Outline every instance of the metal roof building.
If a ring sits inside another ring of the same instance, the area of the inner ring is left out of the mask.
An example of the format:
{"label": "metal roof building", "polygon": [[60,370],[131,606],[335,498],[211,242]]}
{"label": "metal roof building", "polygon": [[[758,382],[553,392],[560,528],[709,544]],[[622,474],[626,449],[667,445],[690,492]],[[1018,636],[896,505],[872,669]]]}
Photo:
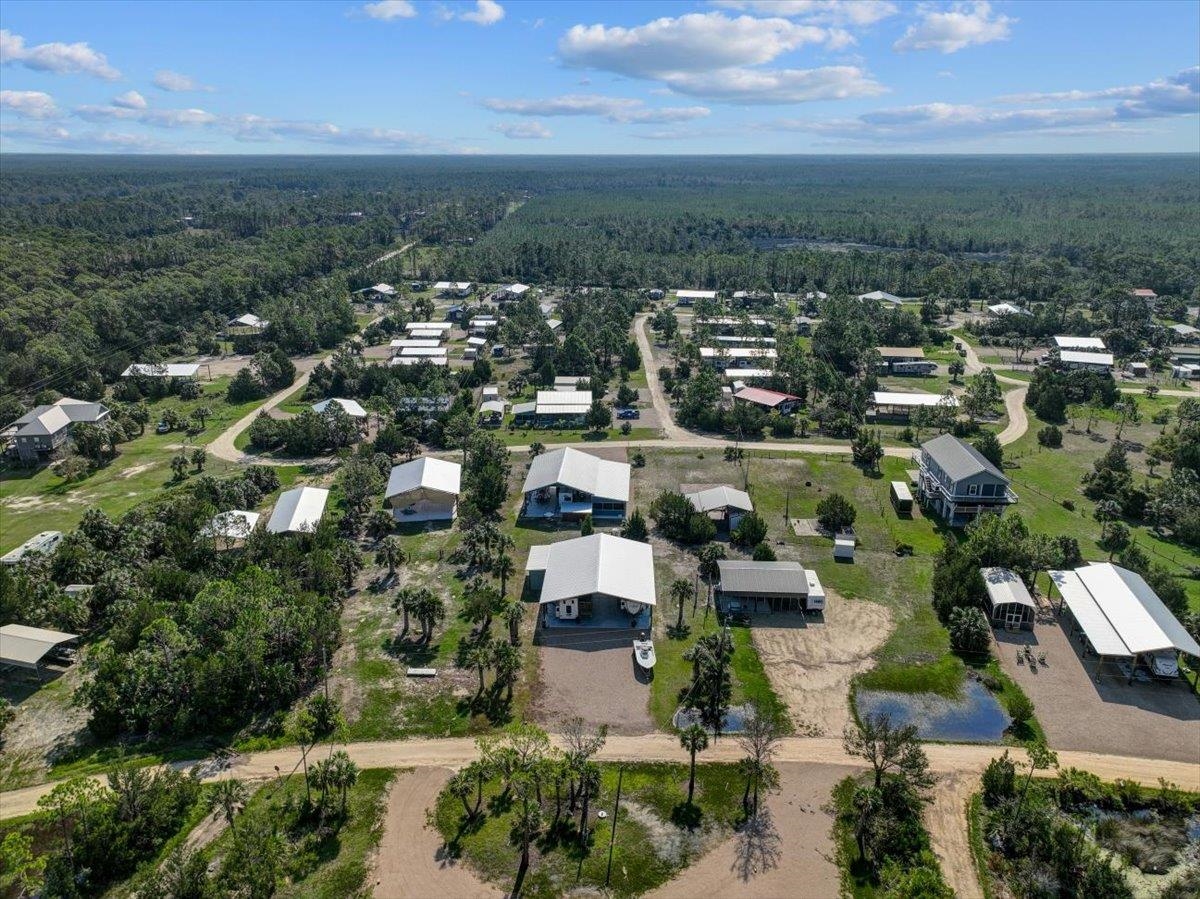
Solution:
{"label": "metal roof building", "polygon": [[357,401],[349,399],[335,398],[331,398],[321,401],[313,405],[312,409],[319,414],[323,414],[332,406],[338,406],[348,415],[353,418],[366,418],[368,413]]}
{"label": "metal roof building", "polygon": [[0,665],[37,670],[44,656],[59,646],[79,639],[79,635],[23,625],[10,623],[0,627]]}
{"label": "metal roof building", "polygon": [[1104,351],[1106,347],[1102,339],[1098,337],[1092,337],[1061,335],[1056,335],[1053,339],[1057,347],[1061,350],[1089,350]]}
{"label": "metal roof building", "polygon": [[254,529],[261,515],[253,511],[237,510],[230,510],[216,514],[201,530],[200,535],[211,538],[221,538],[229,540],[245,539]]}
{"label": "metal roof building", "polygon": [[270,533],[286,533],[311,532],[316,529],[322,519],[329,493],[328,489],[303,486],[286,491],[280,495],[266,527]]}
{"label": "metal roof building", "polygon": [[197,375],[200,367],[198,363],[135,363],[127,367],[122,373],[121,377],[193,377]]}
{"label": "metal roof building", "polygon": [[719,578],[716,586],[718,603],[727,611],[731,611],[730,602],[737,603],[744,612],[746,603],[752,603],[756,612],[763,603],[771,612],[790,611],[816,611],[824,608],[825,595],[815,572],[806,571],[797,561],[761,561],[719,560],[718,564]]}
{"label": "metal roof building", "polygon": [[988,593],[989,617],[994,624],[999,624],[1011,629],[1022,628],[1032,628],[1037,606],[1021,578],[1014,572],[1009,569],[997,567],[979,569]]}
{"label": "metal roof building", "polygon": [[974,447],[964,441],[949,434],[942,434],[922,444],[921,448],[953,481],[960,481],[978,474],[986,472],[1007,482],[1007,477],[988,460]]}
{"label": "metal roof building", "polygon": [[594,534],[539,547],[536,556],[531,549],[527,572],[544,571],[539,601],[542,605],[572,598],[597,594],[650,606],[657,605],[652,550],[649,544],[605,534]]}
{"label": "metal roof building", "polygon": [[685,495],[696,511],[703,513],[724,509],[734,509],[746,512],[753,511],[753,504],[748,494],[744,491],[725,485],[721,485]]}
{"label": "metal roof building", "polygon": [[393,509],[394,517],[399,521],[415,522],[431,520],[452,520],[456,514],[457,500],[461,490],[461,464],[432,457],[422,457],[392,468],[385,491],[385,504]]}

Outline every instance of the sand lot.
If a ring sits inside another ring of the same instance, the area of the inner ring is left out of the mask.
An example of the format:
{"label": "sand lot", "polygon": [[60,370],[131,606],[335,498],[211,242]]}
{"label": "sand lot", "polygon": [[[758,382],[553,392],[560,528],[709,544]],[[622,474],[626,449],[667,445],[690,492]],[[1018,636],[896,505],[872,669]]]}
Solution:
{"label": "sand lot", "polygon": [[578,715],[591,725],[608,724],[611,732],[634,735],[652,732],[655,726],[648,710],[650,691],[649,681],[638,674],[633,660],[631,638],[623,636],[618,640],[602,639],[576,646],[539,646],[540,689],[534,704],[534,716],[542,726],[554,728],[566,719]]}
{"label": "sand lot", "polygon": [[787,613],[756,617],[751,628],[754,643],[773,687],[789,708],[798,734],[812,736],[838,736],[850,720],[849,693],[851,679],[874,665],[871,654],[885,642],[892,628],[891,612],[884,606],[870,602],[843,598],[827,588],[827,606],[823,620]]}
{"label": "sand lot", "polygon": [[779,766],[782,792],[769,798],[767,805],[771,827],[764,833],[738,833],[719,845],[650,896],[656,899],[697,899],[701,897],[738,897],[744,899],[828,899],[839,896],[839,877],[831,834],[833,818],[825,809],[835,784],[855,771],[851,767],[783,763]]}
{"label": "sand lot", "polygon": [[[1045,606],[1032,633],[996,631],[997,653],[1004,671],[1015,680],[1032,700],[1050,745],[1057,749],[1069,749],[1130,756],[1153,755],[1160,758],[1200,764],[1200,704],[1183,681],[1128,684],[1113,666],[1105,665],[1098,681],[1094,678],[1096,658],[1082,659],[1078,644],[1070,640]],[[1028,666],[1016,664],[1016,647],[1031,644],[1035,653],[1045,653],[1048,665],[1032,673]]]}

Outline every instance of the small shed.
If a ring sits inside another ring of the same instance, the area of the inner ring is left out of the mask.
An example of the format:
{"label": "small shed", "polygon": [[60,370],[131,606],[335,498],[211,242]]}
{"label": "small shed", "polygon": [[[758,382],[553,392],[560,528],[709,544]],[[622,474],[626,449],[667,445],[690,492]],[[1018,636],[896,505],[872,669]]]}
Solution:
{"label": "small shed", "polygon": [[892,481],[890,484],[890,496],[892,505],[898,514],[902,515],[911,516],[913,505],[913,497],[909,485],[902,481]]}
{"label": "small shed", "polygon": [[1009,630],[1032,630],[1037,606],[1024,583],[1016,573],[1007,568],[993,567],[980,569],[987,590],[988,616],[993,625],[1001,626]]}
{"label": "small shed", "polygon": [[854,557],[856,542],[855,537],[848,535],[837,535],[834,539],[834,545],[833,556],[835,560],[844,561],[853,561]]}

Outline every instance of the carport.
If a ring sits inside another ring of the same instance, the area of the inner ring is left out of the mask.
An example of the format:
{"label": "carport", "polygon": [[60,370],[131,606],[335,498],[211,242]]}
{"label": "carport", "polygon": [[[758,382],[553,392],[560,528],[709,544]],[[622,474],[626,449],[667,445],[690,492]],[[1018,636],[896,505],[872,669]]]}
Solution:
{"label": "carport", "polygon": [[41,663],[45,656],[60,647],[78,640],[79,635],[18,624],[8,624],[0,627],[0,665],[41,671]]}
{"label": "carport", "polygon": [[1127,664],[1131,684],[1139,661],[1147,664],[1157,676],[1163,659],[1173,659],[1180,653],[1200,659],[1200,647],[1139,574],[1109,563],[1095,563],[1070,571],[1049,571],[1051,597],[1056,589],[1060,595],[1059,612],[1066,606],[1074,622],[1074,634],[1081,634],[1098,658],[1096,676],[1105,659]]}

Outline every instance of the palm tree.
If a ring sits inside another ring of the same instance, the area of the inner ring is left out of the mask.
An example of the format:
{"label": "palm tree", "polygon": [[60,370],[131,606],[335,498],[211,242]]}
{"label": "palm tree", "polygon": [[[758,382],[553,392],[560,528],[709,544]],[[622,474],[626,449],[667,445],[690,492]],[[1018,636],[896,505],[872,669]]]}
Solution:
{"label": "palm tree", "polygon": [[678,578],[671,585],[670,590],[672,597],[678,605],[678,613],[676,627],[677,632],[683,632],[683,623],[684,611],[687,600],[692,595],[693,591],[692,585],[686,579]]}
{"label": "palm tree", "polygon": [[500,582],[500,596],[506,596],[507,580],[516,573],[515,563],[507,552],[501,552],[496,558],[493,563],[493,574],[499,578]]}
{"label": "palm tree", "polygon": [[373,512],[367,524],[366,528],[369,536],[378,543],[391,534],[394,523],[394,519],[391,513],[381,508]]}
{"label": "palm tree", "polygon": [[396,537],[386,537],[382,541],[375,555],[376,565],[387,565],[389,581],[395,577],[397,567],[407,562],[409,557]]}
{"label": "palm tree", "polygon": [[515,680],[521,668],[521,659],[520,654],[513,645],[497,640],[491,643],[491,665],[495,668],[496,682],[505,686],[506,690],[506,701],[511,702]]}
{"label": "palm tree", "polygon": [[520,635],[519,630],[524,614],[524,609],[522,603],[518,600],[510,600],[504,605],[503,615],[508,625],[509,631],[509,643],[514,647],[518,645],[520,641]]}
{"label": "palm tree", "polygon": [[339,790],[340,794],[340,812],[344,817],[346,810],[348,790],[357,782],[359,770],[357,765],[353,762],[345,751],[338,751],[333,754],[328,761],[328,777],[330,786]]}
{"label": "palm tree", "polygon": [[421,591],[416,588],[406,587],[397,592],[393,600],[393,610],[403,615],[401,637],[406,636],[410,627],[409,617],[415,605],[418,595]]}
{"label": "palm tree", "polygon": [[470,647],[463,656],[464,666],[476,668],[478,674],[479,682],[476,698],[482,696],[485,685],[485,671],[491,660],[491,652],[488,641],[481,641]]}
{"label": "palm tree", "polygon": [[418,594],[418,599],[414,609],[414,613],[420,622],[422,630],[422,643],[427,644],[431,641],[434,629],[446,617],[446,605],[442,597],[427,589],[421,589]]}
{"label": "palm tree", "polygon": [[476,810],[472,808],[468,800],[475,791],[475,779],[469,769],[465,768],[455,773],[447,783],[446,789],[449,794],[462,802],[467,819],[471,821],[475,816]]}
{"label": "palm tree", "polygon": [[693,801],[695,783],[696,763],[697,752],[702,752],[708,748],[708,732],[698,724],[691,724],[680,733],[680,744],[690,755],[690,765],[687,804],[691,805]]}
{"label": "palm tree", "polygon": [[231,829],[235,829],[234,821],[235,815],[244,808],[248,799],[248,792],[246,786],[239,780],[235,778],[220,781],[216,783],[210,796],[208,806],[211,811],[220,810]]}
{"label": "palm tree", "polygon": [[202,430],[206,425],[206,419],[212,415],[212,409],[205,405],[201,405],[193,410],[192,415],[199,420]]}

